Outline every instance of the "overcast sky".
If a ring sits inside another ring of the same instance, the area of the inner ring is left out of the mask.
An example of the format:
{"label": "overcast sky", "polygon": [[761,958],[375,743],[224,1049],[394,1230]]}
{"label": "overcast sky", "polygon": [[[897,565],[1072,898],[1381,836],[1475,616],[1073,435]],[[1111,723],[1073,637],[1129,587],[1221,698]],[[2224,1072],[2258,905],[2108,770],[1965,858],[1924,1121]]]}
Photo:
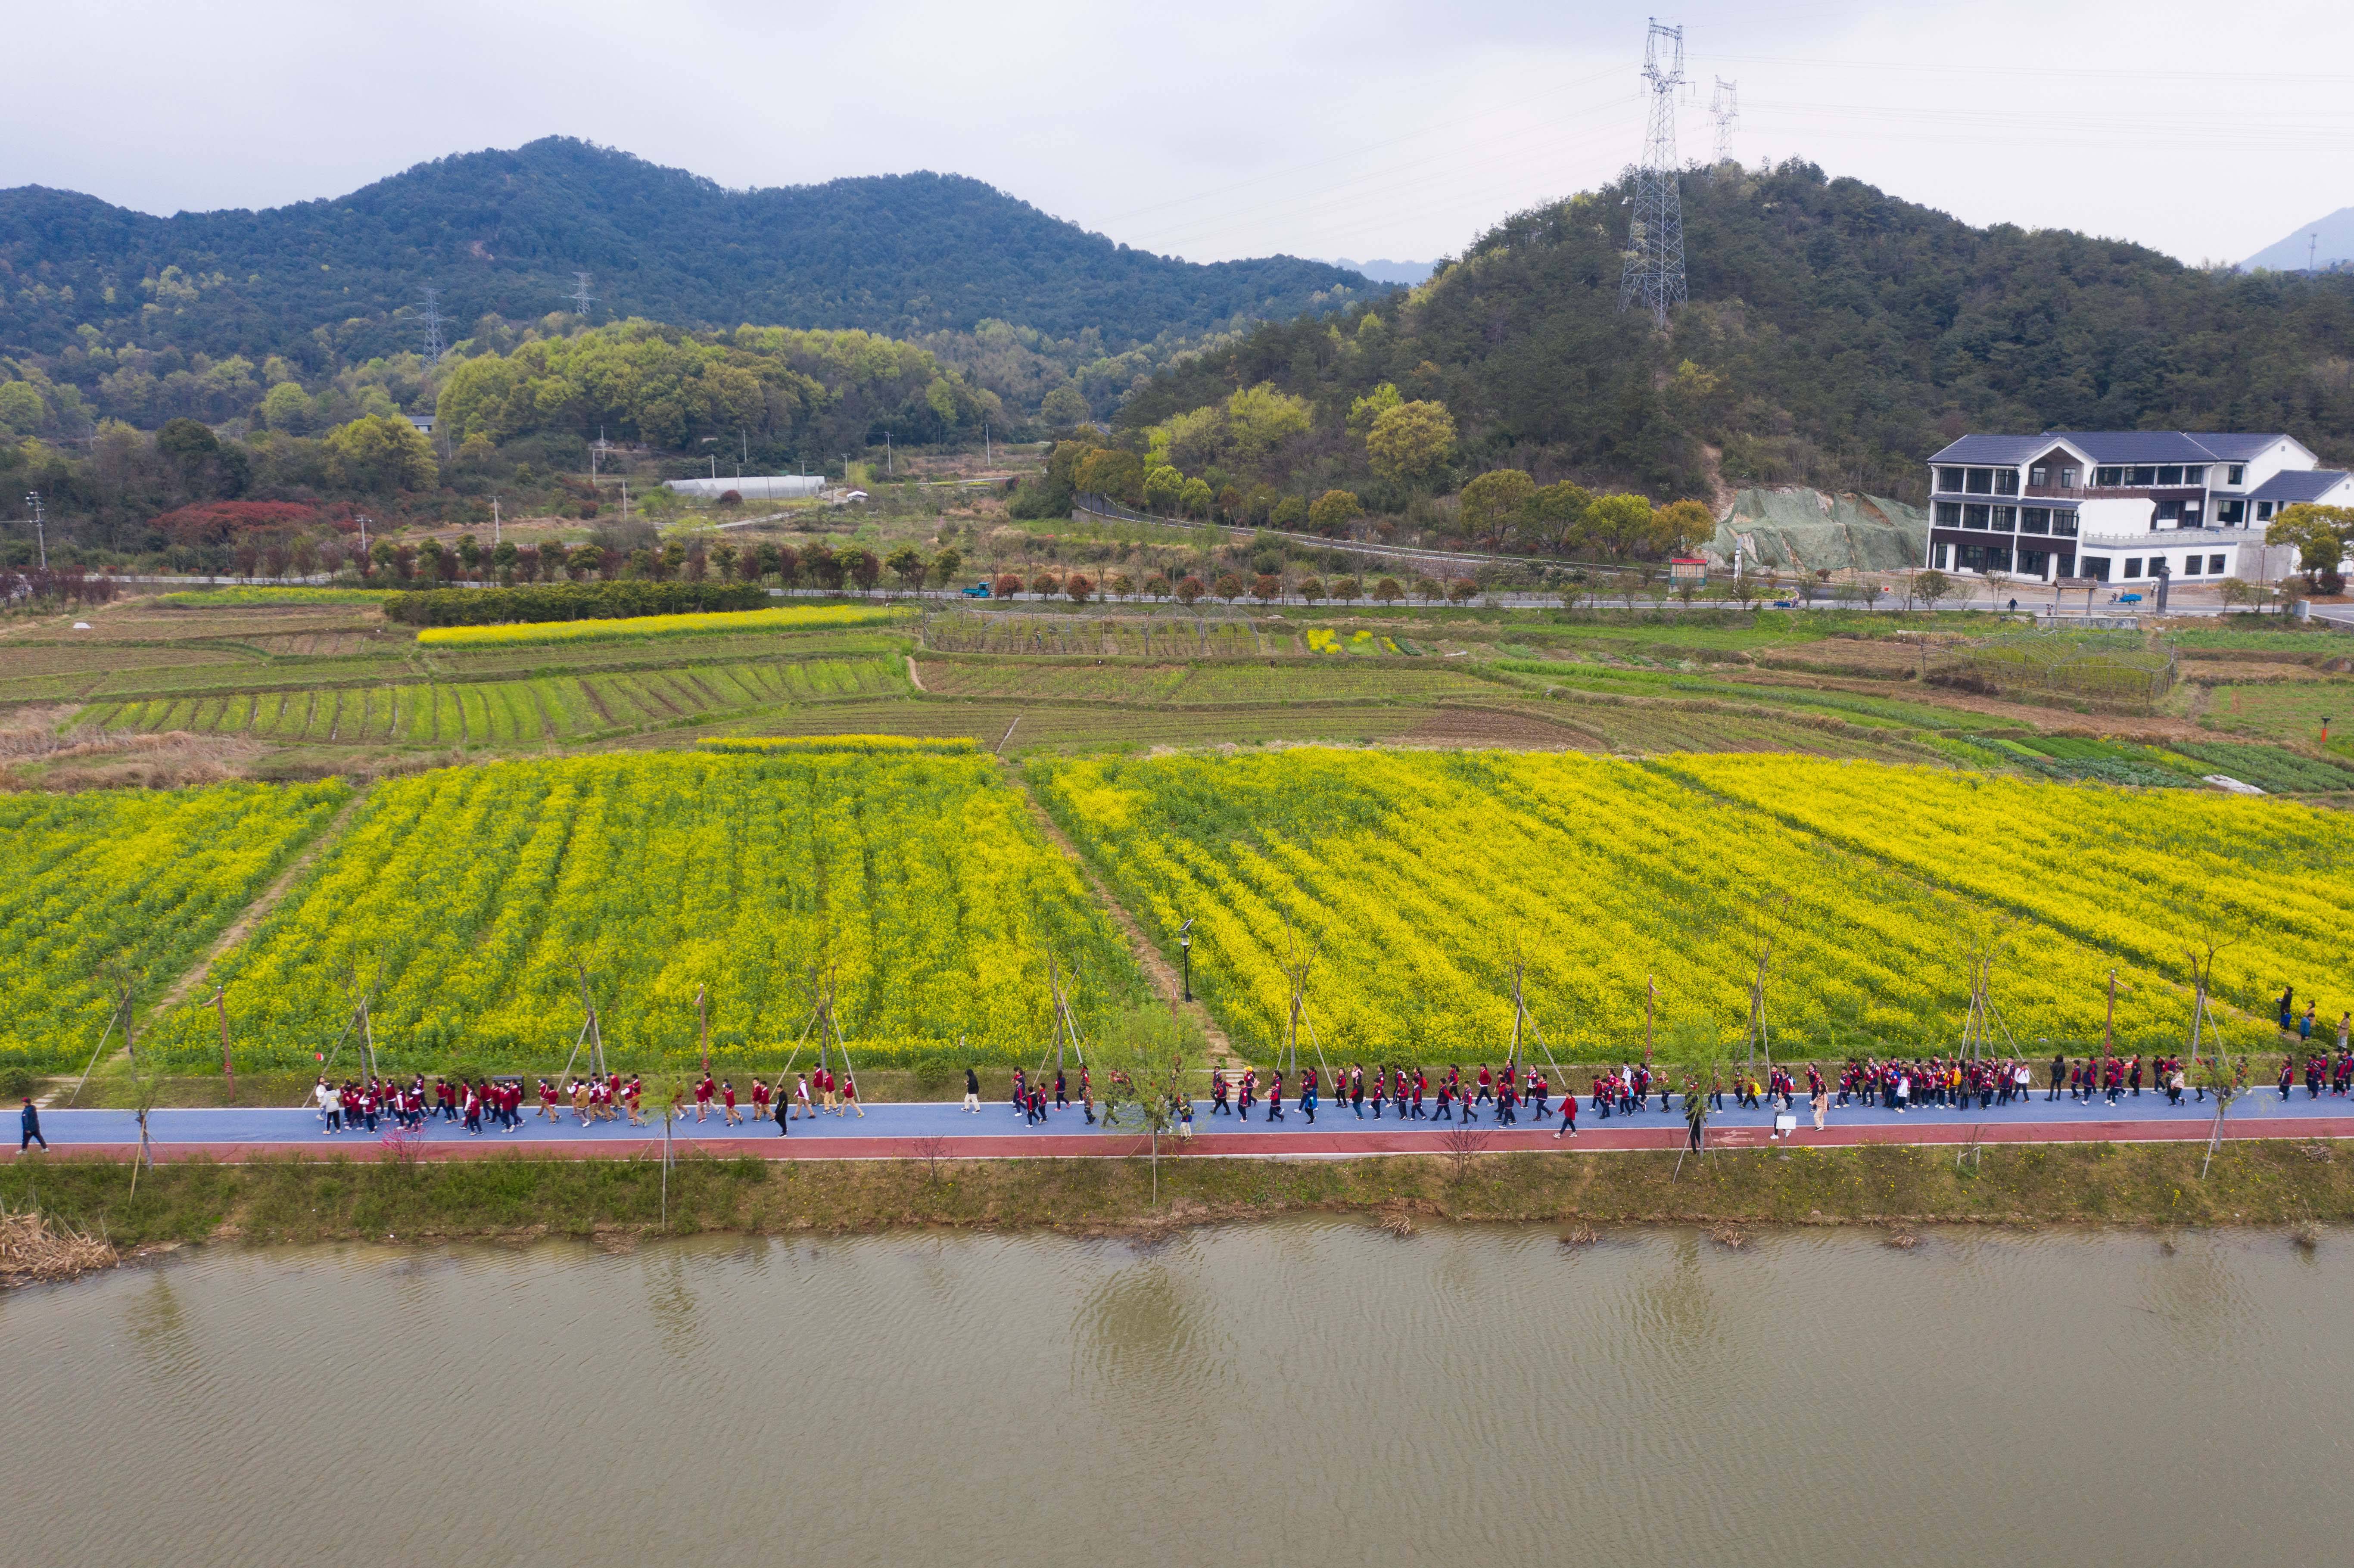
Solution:
{"label": "overcast sky", "polygon": [[[1640,152],[1644,12],[1572,0],[1434,5],[1395,0],[1194,0],[1185,5],[817,0],[416,0],[364,6],[327,0],[69,0],[16,12],[0,115],[0,183],[71,187],[150,212],[270,205],[342,193],[430,157],[567,132],[745,187],[923,168],[968,174],[1119,240],[1200,260],[1274,253],[1424,260],[1456,251],[1501,215],[1609,179]],[[2354,199],[2354,5],[2285,0],[2227,5],[2176,0],[1988,0],[1932,7],[1823,1],[1776,10],[1711,0],[1660,17],[1685,26],[1691,92],[1679,111],[1683,154],[1710,154],[1714,79],[1738,81],[1741,120],[1731,146],[1744,162],[1798,155],[1973,221],[2074,228],[2152,244],[2188,260],[2243,258]]]}

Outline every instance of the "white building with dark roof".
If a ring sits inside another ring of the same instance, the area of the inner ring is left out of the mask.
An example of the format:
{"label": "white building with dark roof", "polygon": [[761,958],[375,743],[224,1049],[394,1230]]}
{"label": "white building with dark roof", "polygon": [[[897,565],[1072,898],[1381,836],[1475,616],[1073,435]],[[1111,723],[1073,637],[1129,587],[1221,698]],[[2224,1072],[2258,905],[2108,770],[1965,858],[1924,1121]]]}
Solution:
{"label": "white building with dark roof", "polygon": [[2263,530],[2280,509],[2297,500],[2354,505],[2354,475],[2317,468],[2316,454],[2285,434],[2151,431],[2051,432],[2030,436],[1967,434],[1929,459],[1932,516],[1926,566],[1969,576],[1997,571],[2027,581],[2077,577],[2112,583],[2196,582],[2278,571],[2264,556]]}

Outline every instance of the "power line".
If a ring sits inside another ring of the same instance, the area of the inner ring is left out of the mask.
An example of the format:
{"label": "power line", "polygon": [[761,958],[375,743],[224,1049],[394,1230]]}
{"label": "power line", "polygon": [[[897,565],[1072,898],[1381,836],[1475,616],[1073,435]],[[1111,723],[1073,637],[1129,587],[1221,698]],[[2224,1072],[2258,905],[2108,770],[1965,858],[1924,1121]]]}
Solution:
{"label": "power line", "polygon": [[1637,171],[1636,192],[1621,290],[1621,311],[1639,302],[1653,315],[1655,325],[1664,331],[1670,308],[1688,302],[1682,239],[1675,132],[1675,91],[1685,83],[1682,28],[1663,26],[1653,18],[1647,33],[1644,76],[1650,85],[1651,101],[1643,160]]}

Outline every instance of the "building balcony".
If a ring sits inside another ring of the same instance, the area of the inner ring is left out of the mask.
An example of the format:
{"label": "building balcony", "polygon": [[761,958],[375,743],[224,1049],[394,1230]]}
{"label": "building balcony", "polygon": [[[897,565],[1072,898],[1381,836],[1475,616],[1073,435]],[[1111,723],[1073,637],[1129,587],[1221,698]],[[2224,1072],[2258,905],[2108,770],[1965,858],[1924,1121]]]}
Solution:
{"label": "building balcony", "polygon": [[2243,527],[2168,527],[2114,533],[2086,532],[2080,536],[2078,543],[2088,547],[2144,549],[2238,545],[2251,542],[2251,531]]}
{"label": "building balcony", "polygon": [[2201,486],[2082,486],[2031,485],[2025,487],[2023,493],[2027,498],[2077,501],[2111,499],[2196,501],[2207,493]]}

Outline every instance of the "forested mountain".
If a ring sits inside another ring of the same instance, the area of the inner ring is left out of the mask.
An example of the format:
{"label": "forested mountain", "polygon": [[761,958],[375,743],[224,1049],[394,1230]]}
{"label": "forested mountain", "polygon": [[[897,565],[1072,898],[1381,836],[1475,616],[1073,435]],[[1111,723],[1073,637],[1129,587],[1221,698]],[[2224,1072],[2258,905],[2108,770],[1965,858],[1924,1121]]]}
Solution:
{"label": "forested mountain", "polygon": [[1685,495],[1706,493],[1715,450],[1726,482],[1807,482],[1912,498],[1922,490],[1925,455],[1965,429],[2141,428],[2286,429],[2328,459],[2354,463],[2354,278],[2194,270],[2147,248],[2062,231],[1978,228],[1797,161],[1766,173],[1725,166],[1686,175],[1681,192],[1691,303],[1674,313],[1666,334],[1617,303],[1630,185],[1585,194],[1501,223],[1403,304],[1362,303],[1342,316],[1271,325],[1158,376],[1127,401],[1119,419],[1141,449],[1146,430],[1264,383],[1312,407],[1309,427],[1246,462],[1226,459],[1234,482],[1305,494],[1364,480],[1368,503],[1395,504],[1348,423],[1351,408],[1375,394],[1444,407],[1455,426],[1451,464],[1424,478],[1436,490],[1495,467]]}
{"label": "forested mountain", "polygon": [[969,178],[924,173],[742,192],[578,140],[548,137],[514,150],[461,154],[420,165],[344,196],[257,212],[238,210],[152,217],[72,193],[29,186],[0,191],[0,354],[57,354],[93,327],[101,344],[260,359],[274,353],[303,367],[325,350],[351,362],[418,346],[420,289],[439,287],[448,338],[466,335],[485,313],[526,322],[568,307],[576,269],[592,272],[598,323],[630,315],[685,326],[854,327],[897,336],[970,329],[990,319],[1069,338],[1092,329],[1110,350],[1249,319],[1288,318],[1338,302],[1368,287],[1362,277],[1321,263],[1285,258],[1198,265],[1120,246]]}

